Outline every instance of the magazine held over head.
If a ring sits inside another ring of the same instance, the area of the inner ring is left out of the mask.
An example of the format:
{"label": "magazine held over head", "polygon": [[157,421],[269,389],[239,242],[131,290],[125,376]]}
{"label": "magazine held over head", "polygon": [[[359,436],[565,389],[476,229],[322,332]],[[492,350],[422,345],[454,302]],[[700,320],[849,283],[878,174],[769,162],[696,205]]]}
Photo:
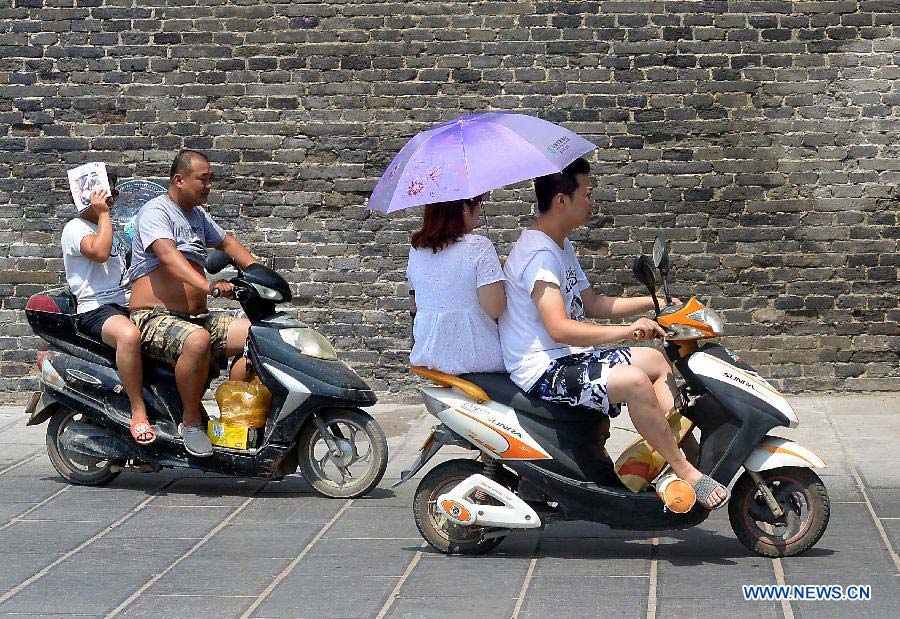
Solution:
{"label": "magazine held over head", "polygon": [[79,213],[90,207],[90,195],[96,189],[101,188],[105,190],[107,196],[111,194],[111,191],[104,162],[91,162],[67,171],[70,189],[73,201]]}

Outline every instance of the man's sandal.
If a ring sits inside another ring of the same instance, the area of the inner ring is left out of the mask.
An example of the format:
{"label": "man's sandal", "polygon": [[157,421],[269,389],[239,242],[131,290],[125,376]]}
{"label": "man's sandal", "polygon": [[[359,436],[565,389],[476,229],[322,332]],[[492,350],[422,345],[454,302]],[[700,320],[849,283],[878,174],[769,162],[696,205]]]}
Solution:
{"label": "man's sandal", "polygon": [[[696,496],[697,501],[708,510],[718,509],[724,506],[730,498],[730,494],[727,487],[717,482],[704,473],[697,482],[693,486]],[[716,505],[712,507],[708,506],[708,501],[715,490],[720,487],[724,490],[726,495],[724,499]]]}
{"label": "man's sandal", "polygon": [[156,440],[156,435],[151,425],[146,421],[132,421],[130,428],[131,435],[139,445],[148,445],[152,443]]}

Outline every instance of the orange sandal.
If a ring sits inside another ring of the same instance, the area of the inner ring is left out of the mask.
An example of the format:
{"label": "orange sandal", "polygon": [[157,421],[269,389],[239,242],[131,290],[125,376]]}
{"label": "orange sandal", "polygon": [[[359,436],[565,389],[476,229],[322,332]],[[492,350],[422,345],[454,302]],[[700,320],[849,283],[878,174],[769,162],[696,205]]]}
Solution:
{"label": "orange sandal", "polygon": [[131,435],[139,445],[148,445],[152,443],[156,440],[156,435],[151,425],[146,421],[132,421],[130,428]]}

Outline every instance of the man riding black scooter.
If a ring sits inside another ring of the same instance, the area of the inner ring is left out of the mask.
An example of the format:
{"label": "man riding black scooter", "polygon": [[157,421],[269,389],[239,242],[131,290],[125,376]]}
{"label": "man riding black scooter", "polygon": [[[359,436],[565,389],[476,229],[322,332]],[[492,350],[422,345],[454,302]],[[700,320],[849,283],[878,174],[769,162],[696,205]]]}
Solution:
{"label": "man riding black scooter", "polygon": [[[203,272],[209,246],[227,253],[242,269],[257,261],[240,243],[216,224],[201,206],[207,202],[212,182],[212,171],[206,156],[196,151],[182,150],[171,165],[169,190],[141,207],[136,219],[131,270],[132,290],[130,301],[131,318],[140,329],[144,353],[157,360],[174,365],[177,389],[182,401],[183,421],[178,430],[189,453],[200,458],[212,455],[212,445],[201,423],[200,401],[206,382],[211,354],[221,366],[242,352],[250,324],[248,320],[207,313],[207,297],[211,295],[233,298],[234,287],[226,282],[209,283]],[[247,380],[246,359],[240,358],[233,364],[230,376],[231,380]]]}
{"label": "man riding black scooter", "polygon": [[[183,150],[173,163],[171,190],[143,207],[137,219],[132,273],[136,280],[131,298],[132,316],[144,335],[144,398],[157,440],[144,446],[127,439],[129,421],[121,377],[116,370],[114,351],[76,326],[76,300],[68,289],[33,295],[25,309],[33,330],[50,344],[50,349],[37,353],[42,385],[28,408],[30,426],[48,421],[47,450],[57,471],[72,484],[104,485],[125,469],[156,471],[164,467],[188,467],[224,474],[277,480],[299,469],[317,492],[332,497],[361,496],[377,485],[384,473],[387,459],[387,441],[375,420],[359,407],[373,405],[377,399],[367,384],[340,359],[325,337],[275,307],[292,299],[289,285],[278,273],[258,263],[233,237],[226,235],[197,205],[207,198],[211,180],[208,162],[201,154]],[[246,378],[249,366],[272,396],[264,427],[248,431],[243,444],[212,447],[199,399],[228,357],[247,350],[232,368],[231,379]],[[240,301],[247,318],[206,314],[206,294],[230,296]],[[230,264],[239,271],[234,279],[208,284],[204,272],[217,273]],[[207,244],[219,246],[228,253],[216,251],[207,256]]]}

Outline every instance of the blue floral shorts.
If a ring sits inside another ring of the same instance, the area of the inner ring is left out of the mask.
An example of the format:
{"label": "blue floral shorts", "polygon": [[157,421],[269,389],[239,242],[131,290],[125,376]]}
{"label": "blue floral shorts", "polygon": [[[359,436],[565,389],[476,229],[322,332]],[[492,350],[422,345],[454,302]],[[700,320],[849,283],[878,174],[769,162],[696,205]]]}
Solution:
{"label": "blue floral shorts", "polygon": [[597,410],[612,418],[618,416],[621,412],[619,404],[610,404],[607,392],[607,383],[611,368],[621,364],[631,364],[631,350],[625,347],[603,349],[562,357],[552,361],[549,367],[530,390],[530,395],[554,402],[576,406],[581,405]]}

